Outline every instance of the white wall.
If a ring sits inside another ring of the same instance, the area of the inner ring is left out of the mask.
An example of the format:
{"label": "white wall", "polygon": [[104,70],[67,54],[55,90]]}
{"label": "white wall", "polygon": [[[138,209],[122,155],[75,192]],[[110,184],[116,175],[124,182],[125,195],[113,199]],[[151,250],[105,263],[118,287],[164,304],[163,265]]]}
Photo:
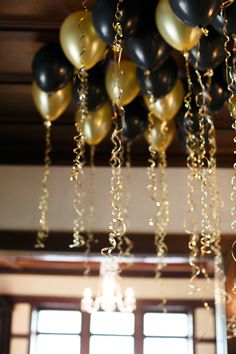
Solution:
{"label": "white wall", "polygon": [[[0,188],[0,229],[13,230],[36,230],[38,226],[39,213],[38,212],[38,200],[40,189],[40,182],[43,171],[43,167],[27,166],[4,166],[0,165],[0,172],[1,179]],[[70,181],[71,167],[52,167],[49,183],[49,190],[50,194],[49,205],[49,225],[52,230],[67,231],[71,231],[72,229],[74,215],[72,206],[73,196],[73,185]],[[130,225],[127,231],[136,232],[153,232],[148,223],[148,219],[153,215],[153,206],[146,188],[148,181],[145,168],[133,168],[131,171],[131,194]],[[170,223],[167,231],[174,233],[184,233],[183,222],[187,209],[187,203],[186,198],[187,190],[186,185],[187,169],[183,168],[169,168],[168,172],[170,211]],[[107,231],[111,217],[110,196],[109,192],[110,180],[110,169],[101,167],[96,169],[96,173],[95,177],[96,185],[94,198],[95,202],[95,222],[94,227],[95,231]],[[219,169],[218,173],[221,196],[224,200],[225,207],[222,210],[222,232],[227,233],[233,233],[230,226],[231,220],[230,210],[231,206],[230,200],[232,169]],[[88,169],[86,169],[86,196],[88,189],[88,179],[87,177]]]}

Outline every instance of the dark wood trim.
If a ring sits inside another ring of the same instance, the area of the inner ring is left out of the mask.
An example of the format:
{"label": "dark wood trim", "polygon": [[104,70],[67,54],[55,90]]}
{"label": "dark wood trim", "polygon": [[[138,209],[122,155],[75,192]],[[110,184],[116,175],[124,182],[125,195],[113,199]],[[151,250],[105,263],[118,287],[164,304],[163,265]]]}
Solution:
{"label": "dark wood trim", "polygon": [[[20,295],[15,295],[7,297],[9,302],[13,304],[20,303],[28,303],[33,307],[53,309],[57,309],[80,310],[80,302],[81,298],[77,297],[70,297],[48,296],[42,296]],[[196,299],[183,299],[185,300],[177,299],[171,299],[167,301],[167,306],[171,310],[171,306],[178,307],[180,310],[185,309],[202,307],[204,303],[200,300]],[[137,299],[137,307],[150,311],[156,311],[159,304],[160,304],[161,298],[155,298],[151,299]],[[205,299],[205,301],[208,301],[210,307],[214,307],[214,300],[210,299]]]}
{"label": "dark wood trim", "polygon": [[90,330],[90,315],[87,313],[83,312],[82,315],[82,324],[81,341],[81,353],[79,354],[88,354],[89,352],[89,348]]}
{"label": "dark wood trim", "polygon": [[16,334],[12,333],[11,335],[11,339],[16,339],[14,338],[21,339],[28,339],[29,341],[30,337],[30,334]]}
{"label": "dark wood trim", "polygon": [[0,353],[3,354],[9,354],[10,344],[10,336],[11,326],[12,312],[13,308],[11,300],[7,297],[0,297]]}
{"label": "dark wood trim", "polygon": [[[85,249],[69,249],[68,245],[72,236],[70,233],[52,232],[48,238],[46,248],[42,250],[34,249],[34,245],[36,236],[36,232],[22,232],[0,231],[0,272],[5,273],[28,274],[76,275],[83,275],[87,265],[90,267],[90,275],[98,275],[101,256],[100,252],[102,248],[107,246],[108,242],[106,235],[96,232],[94,236],[97,242],[92,245],[92,250],[89,256],[84,253]],[[154,277],[156,261],[154,242],[154,238],[152,234],[143,234],[129,234],[130,239],[134,242],[134,247],[132,253],[135,257],[133,258],[124,259],[121,266],[123,276]],[[176,235],[172,234],[167,236],[166,241],[168,245],[170,261],[167,266],[163,271],[163,277],[190,277],[191,269],[188,263],[188,235]],[[208,270],[209,275],[213,277],[213,266],[212,259],[209,257],[201,260],[205,265]]]}
{"label": "dark wood trim", "polygon": [[45,31],[54,31],[59,32],[60,27],[63,21],[59,20],[55,20],[51,19],[52,20],[46,19],[42,20],[38,19],[34,20],[28,19],[23,18],[25,19],[16,18],[12,20],[12,19],[13,18],[9,17],[8,18],[0,19],[0,31],[31,31],[29,32],[38,31],[42,32]]}
{"label": "dark wood trim", "polygon": [[[39,254],[44,254],[56,252],[59,254],[67,253],[73,255],[83,255],[86,248],[73,249],[69,248],[72,238],[72,232],[50,232],[48,239],[46,241],[45,249],[35,249],[34,246],[37,234],[37,230],[33,231],[22,231],[0,230],[0,254],[4,251],[33,251]],[[142,255],[155,256],[154,236],[153,233],[130,233],[127,234],[134,243],[134,247],[131,253],[137,256]],[[190,253],[188,247],[189,235],[182,233],[184,234],[168,234],[166,237],[166,241],[168,245],[168,253],[173,256],[186,256]],[[91,254],[100,254],[101,247],[106,247],[108,243],[108,233],[102,232],[94,232],[94,239],[97,241],[92,244]],[[234,235],[226,234],[222,236],[222,247],[227,244],[234,242]]]}

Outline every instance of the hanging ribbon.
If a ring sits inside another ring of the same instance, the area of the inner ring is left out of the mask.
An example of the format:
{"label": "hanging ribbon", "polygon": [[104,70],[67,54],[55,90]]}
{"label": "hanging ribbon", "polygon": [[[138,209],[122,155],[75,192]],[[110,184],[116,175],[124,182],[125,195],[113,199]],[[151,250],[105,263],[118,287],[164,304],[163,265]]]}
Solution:
{"label": "hanging ribbon", "polygon": [[50,155],[51,149],[51,122],[50,120],[46,120],[44,121],[45,131],[45,145],[44,168],[44,172],[41,185],[41,194],[39,200],[39,204],[38,208],[40,212],[40,227],[38,231],[37,236],[35,247],[36,248],[45,248],[45,242],[48,236],[49,232],[48,223],[47,224],[48,201],[49,196],[48,187],[48,180],[50,172],[49,168],[51,163]]}

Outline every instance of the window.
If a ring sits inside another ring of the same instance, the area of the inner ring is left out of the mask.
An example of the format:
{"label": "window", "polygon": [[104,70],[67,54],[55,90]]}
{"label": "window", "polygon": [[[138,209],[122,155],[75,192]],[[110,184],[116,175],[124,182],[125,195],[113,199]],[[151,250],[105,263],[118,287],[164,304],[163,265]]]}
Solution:
{"label": "window", "polygon": [[31,345],[31,354],[49,354],[53,353],[62,354],[68,353],[69,354],[80,354],[81,340],[81,332],[82,320],[81,312],[77,311],[53,310],[40,310],[34,314],[34,318],[32,322],[32,326],[34,327],[32,336]]}
{"label": "window", "polygon": [[192,328],[190,319],[188,314],[184,313],[144,313],[144,332],[143,330],[144,337],[144,354],[156,354],[156,350],[158,347],[158,354],[167,354],[172,352],[173,348],[175,348],[175,354],[186,354],[191,353],[192,343]]}
{"label": "window", "polygon": [[112,349],[112,354],[134,354],[134,332],[135,328],[134,315],[133,313],[107,312],[98,312],[91,315],[90,324],[90,337],[89,354],[101,354],[101,347],[103,354],[110,354]]}
{"label": "window", "polygon": [[[111,354],[155,354],[169,354],[174,350],[175,354],[206,354],[206,348],[208,348],[209,354],[214,352],[215,344],[214,311],[211,312],[212,316],[210,321],[209,313],[205,310],[201,308],[199,304],[195,306],[191,303],[188,307],[181,305],[170,305],[166,313],[160,312],[158,306],[150,301],[138,301],[136,313],[106,312],[98,312],[90,315],[82,313],[78,310],[65,310],[65,303],[63,309],[35,309],[32,318],[32,330],[30,348],[30,354],[50,354],[55,352],[59,354]],[[203,328],[202,319],[209,327]]]}

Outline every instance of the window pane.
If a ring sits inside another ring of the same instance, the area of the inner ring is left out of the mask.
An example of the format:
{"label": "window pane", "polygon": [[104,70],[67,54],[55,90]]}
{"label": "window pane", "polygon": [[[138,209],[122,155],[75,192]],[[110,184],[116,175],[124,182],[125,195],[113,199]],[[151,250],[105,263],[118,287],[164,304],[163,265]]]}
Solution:
{"label": "window pane", "polygon": [[45,333],[65,333],[76,334],[80,333],[81,329],[81,313],[78,311],[65,311],[47,310],[43,310],[38,312],[38,332]]}
{"label": "window pane", "polygon": [[177,354],[187,354],[189,353],[188,348],[188,340],[179,338],[174,339],[174,338],[169,339],[165,338],[145,338],[144,341],[144,354],[168,354],[172,353]]}
{"label": "window pane", "polygon": [[184,337],[188,335],[188,314],[160,313],[146,313],[144,316],[144,335],[149,336],[177,336]]}
{"label": "window pane", "polygon": [[134,332],[134,314],[132,313],[110,312],[96,312],[98,313],[93,313],[91,316],[90,328],[90,332],[94,334],[115,334],[119,335],[121,334],[128,335],[132,335]]}
{"label": "window pane", "polygon": [[80,354],[80,336],[76,335],[38,335],[37,338],[37,347],[36,354],[50,354],[54,353],[59,354]]}
{"label": "window pane", "polygon": [[113,336],[91,336],[90,339],[90,354],[121,354],[134,354],[134,341],[133,337]]}

